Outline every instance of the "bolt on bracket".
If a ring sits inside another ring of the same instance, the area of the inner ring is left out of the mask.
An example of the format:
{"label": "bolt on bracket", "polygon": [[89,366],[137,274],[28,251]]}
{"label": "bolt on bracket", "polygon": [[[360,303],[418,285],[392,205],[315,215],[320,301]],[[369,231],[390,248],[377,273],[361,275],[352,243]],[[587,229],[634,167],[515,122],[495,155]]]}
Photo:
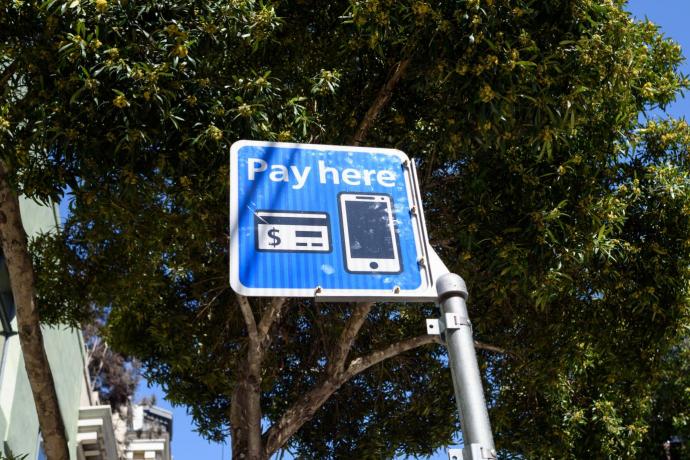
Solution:
{"label": "bolt on bracket", "polygon": [[427,334],[430,335],[440,335],[442,331],[441,328],[441,324],[439,320],[440,319],[426,319],[426,324]]}

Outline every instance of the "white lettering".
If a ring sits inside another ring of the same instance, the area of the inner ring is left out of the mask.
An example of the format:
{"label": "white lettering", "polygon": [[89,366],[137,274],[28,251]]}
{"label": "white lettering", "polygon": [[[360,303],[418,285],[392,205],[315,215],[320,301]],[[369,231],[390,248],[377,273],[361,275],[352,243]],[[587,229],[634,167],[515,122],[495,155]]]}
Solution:
{"label": "white lettering", "polygon": [[365,185],[370,186],[372,185],[372,176],[376,174],[376,170],[364,170],[363,176]]}
{"label": "white lettering", "polygon": [[377,176],[377,181],[381,186],[388,187],[393,187],[395,184],[396,174],[391,171],[386,170],[382,170],[377,173],[376,178]]}
{"label": "white lettering", "polygon": [[297,184],[292,186],[293,189],[301,189],[304,185],[308,177],[311,170],[311,166],[306,166],[301,174],[300,173],[299,168],[295,166],[291,166],[291,169],[294,175],[297,180]]}
{"label": "white lettering", "polygon": [[352,185],[360,185],[361,181],[361,173],[357,169],[347,168],[342,171],[342,179],[345,184]]}
{"label": "white lettering", "polygon": [[[248,180],[254,180],[256,172],[262,172],[266,170],[268,166],[266,162],[260,159],[253,158],[249,158],[248,161],[249,162],[248,167]],[[255,166],[258,165],[258,168]]]}
{"label": "white lettering", "polygon": [[[341,171],[335,167],[327,166],[324,160],[318,160],[318,169],[319,182],[323,184],[332,183],[338,185],[342,179],[343,183],[352,186],[364,185],[369,186],[373,185],[374,180],[382,187],[394,187],[397,176],[396,172],[388,170],[379,171],[366,169],[346,168]],[[270,164],[264,160],[257,158],[248,158],[248,180],[252,181],[256,179],[258,174],[270,169],[269,178],[271,182],[286,182],[291,183],[293,189],[298,190],[305,186],[312,170],[312,166],[306,166],[301,169],[296,165]]]}
{"label": "white lettering", "polygon": [[271,165],[271,172],[269,176],[271,181],[278,182],[282,181],[287,182],[289,181],[289,173],[287,168],[283,165]]}
{"label": "white lettering", "polygon": [[337,185],[339,182],[339,176],[338,171],[334,168],[330,167],[326,167],[323,160],[319,160],[318,165],[319,163],[319,181],[323,184],[327,183],[327,174],[332,174],[333,183]]}

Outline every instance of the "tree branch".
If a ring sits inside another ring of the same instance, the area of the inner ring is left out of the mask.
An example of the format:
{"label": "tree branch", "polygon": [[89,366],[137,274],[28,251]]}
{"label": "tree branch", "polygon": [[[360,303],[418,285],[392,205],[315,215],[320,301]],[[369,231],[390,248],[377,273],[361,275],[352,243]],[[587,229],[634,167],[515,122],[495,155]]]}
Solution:
{"label": "tree branch", "polygon": [[[366,356],[354,359],[350,364],[346,372],[347,379],[351,378],[372,366],[382,361],[423,345],[435,343],[441,345],[444,343],[439,335],[423,335],[410,339],[396,343],[384,349],[373,352]],[[511,354],[499,347],[474,340],[474,345],[476,349],[482,349],[501,354]]]}
{"label": "tree branch", "polygon": [[396,63],[394,72],[381,89],[359,125],[352,139],[353,145],[361,145],[382,110],[391,98],[394,89],[402,77],[404,76],[411,61],[411,57],[407,57]]}
{"label": "tree branch", "polygon": [[240,309],[246,325],[249,339],[253,346],[258,346],[259,341],[258,338],[258,332],[256,323],[249,300],[245,297],[239,294],[235,297],[237,297]]}
{"label": "tree branch", "polygon": [[[353,360],[346,372],[340,372],[333,374],[327,374],[325,380],[304,395],[285,412],[279,421],[270,428],[265,434],[265,455],[267,459],[285,444],[289,438],[307,422],[311,419],[318,409],[348,380],[377,363],[401,353],[423,345],[442,342],[439,336],[425,335],[394,344],[384,349],[372,353],[364,357]],[[341,336],[345,336],[345,331]]]}
{"label": "tree branch", "polygon": [[258,326],[258,339],[262,352],[265,352],[272,340],[270,333],[271,328],[274,323],[280,320],[284,308],[287,303],[287,298],[273,298],[270,305],[262,317]]}
{"label": "tree branch", "polygon": [[504,349],[500,347],[482,342],[475,340],[474,343],[475,349],[481,349],[489,351],[500,354],[505,354],[517,357],[513,352]]}
{"label": "tree branch", "polygon": [[383,349],[375,351],[366,356],[357,358],[351,361],[346,372],[346,381],[372,366],[392,357],[421,346],[429,344],[443,344],[441,337],[437,335],[425,335],[414,337],[414,338],[395,343]]}
{"label": "tree branch", "polygon": [[342,332],[336,345],[332,353],[330,354],[326,371],[327,375],[333,376],[344,370],[345,362],[358,333],[372,308],[375,304],[372,302],[356,304],[346,325]]}
{"label": "tree branch", "polygon": [[5,68],[0,75],[0,89],[4,88],[4,87],[7,83],[16,69],[18,64],[17,65],[17,60],[15,60],[6,67]]}
{"label": "tree branch", "polygon": [[[275,424],[264,434],[265,444],[264,455],[268,458],[283,446],[291,436],[313,417],[316,412],[344,383],[373,366],[385,360],[419,347],[431,344],[443,344],[442,338],[438,335],[423,335],[395,343],[387,347],[351,361],[347,369],[343,372],[327,372],[325,380],[304,395],[285,412],[279,421]],[[348,331],[358,330],[366,317],[363,313],[372,307],[372,304],[359,304],[357,309],[351,317],[348,325],[341,335],[340,343],[351,335]],[[481,342],[475,341],[476,348],[504,354],[512,354],[502,348]]]}

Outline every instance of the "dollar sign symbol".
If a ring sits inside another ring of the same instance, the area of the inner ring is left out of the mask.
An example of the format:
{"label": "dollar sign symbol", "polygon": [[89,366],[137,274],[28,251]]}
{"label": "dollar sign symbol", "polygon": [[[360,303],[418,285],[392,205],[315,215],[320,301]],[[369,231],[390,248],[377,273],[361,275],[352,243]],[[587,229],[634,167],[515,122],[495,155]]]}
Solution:
{"label": "dollar sign symbol", "polygon": [[277,236],[275,235],[280,231],[274,227],[272,229],[268,231],[268,237],[272,239],[272,241],[268,244],[274,247],[280,244],[281,243],[281,239]]}

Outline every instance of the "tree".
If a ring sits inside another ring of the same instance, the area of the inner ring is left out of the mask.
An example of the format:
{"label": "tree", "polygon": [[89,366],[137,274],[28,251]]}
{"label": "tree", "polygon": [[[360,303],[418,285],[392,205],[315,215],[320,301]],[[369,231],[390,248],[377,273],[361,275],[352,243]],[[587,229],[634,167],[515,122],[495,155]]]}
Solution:
{"label": "tree", "polygon": [[690,391],[688,391],[687,379],[690,348],[690,344],[687,338],[673,347],[667,355],[663,357],[663,363],[659,378],[659,384],[651,402],[650,419],[654,421],[650,425],[642,456],[649,458],[663,458],[667,460],[668,456],[659,456],[659,447],[668,442],[681,439],[681,446],[669,446],[669,450],[673,450],[674,455],[680,454],[680,457],[670,457],[688,459],[688,448],[687,441],[690,437],[688,418],[690,411]]}
{"label": "tree", "polygon": [[[16,308],[20,343],[39,421],[40,428],[47,447],[53,453],[51,458],[65,459],[69,457],[66,435],[55,388],[44,347],[38,312],[34,294],[35,278],[28,248],[27,238],[22,222],[16,186],[11,183],[12,171],[7,159],[9,147],[7,140],[3,138],[2,147],[3,157],[0,161],[0,239],[10,278]],[[0,113],[5,115],[10,105],[22,98],[22,80],[17,75],[21,59],[14,55],[17,45],[4,37],[3,46],[0,50],[0,88],[2,95],[0,102]],[[0,116],[0,130],[7,134],[11,124],[4,116]],[[3,1],[0,10],[3,14],[8,14],[8,9]]]}
{"label": "tree", "polygon": [[69,452],[64,425],[48,360],[45,352],[35,291],[37,282],[19,207],[18,194],[23,193],[41,199],[45,205],[52,205],[50,198],[57,198],[64,183],[64,178],[44,176],[42,182],[32,184],[30,180],[21,183],[19,176],[36,148],[47,148],[49,143],[37,145],[26,140],[36,128],[40,121],[31,108],[38,87],[51,84],[43,60],[53,48],[49,33],[45,33],[39,7],[33,4],[24,5],[3,0],[0,4],[0,240],[8,269],[16,311],[20,344],[38,418],[40,430],[50,459],[69,459]]}
{"label": "tree", "polygon": [[118,410],[127,404],[135,394],[137,386],[140,381],[140,365],[137,360],[129,358],[113,350],[101,336],[103,325],[102,321],[96,321],[83,327],[84,339],[87,351],[87,364],[91,385],[90,391],[98,392],[100,403],[108,403],[113,410]]}
{"label": "tree", "polygon": [[[90,4],[50,2],[37,15],[51,32],[57,57],[46,64],[53,83],[31,87],[25,107],[9,107],[8,120],[36,120],[10,123],[11,133],[32,155],[16,157],[18,184],[42,184],[51,174],[72,179],[72,214],[61,236],[43,241],[41,292],[46,305],[66,307],[44,312],[48,316],[75,316],[84,300],[108,307],[108,343],[143,361],[147,377],[163,384],[172,400],[188,406],[203,434],[221,440],[231,431],[234,458],[265,458],[285,447],[306,458],[389,458],[398,453],[428,455],[458,430],[443,350],[421,332],[423,319],[434,314],[434,307],[315,304],[311,302],[235,298],[227,286],[227,150],[239,138],[396,146],[414,156],[420,169],[432,242],[453,270],[465,277],[471,289],[470,312],[480,344],[497,444],[503,457],[628,458],[643,452],[661,452],[656,432],[670,419],[667,382],[687,385],[687,376],[669,366],[686,333],[690,313],[688,303],[688,146],[690,131],[683,120],[654,120],[652,109],[662,109],[689,83],[677,72],[681,50],[651,23],[631,21],[622,1],[554,0],[540,2],[499,0],[425,1],[358,0],[329,2],[180,1],[138,2],[99,0]],[[686,413],[674,414],[679,425]]]}

